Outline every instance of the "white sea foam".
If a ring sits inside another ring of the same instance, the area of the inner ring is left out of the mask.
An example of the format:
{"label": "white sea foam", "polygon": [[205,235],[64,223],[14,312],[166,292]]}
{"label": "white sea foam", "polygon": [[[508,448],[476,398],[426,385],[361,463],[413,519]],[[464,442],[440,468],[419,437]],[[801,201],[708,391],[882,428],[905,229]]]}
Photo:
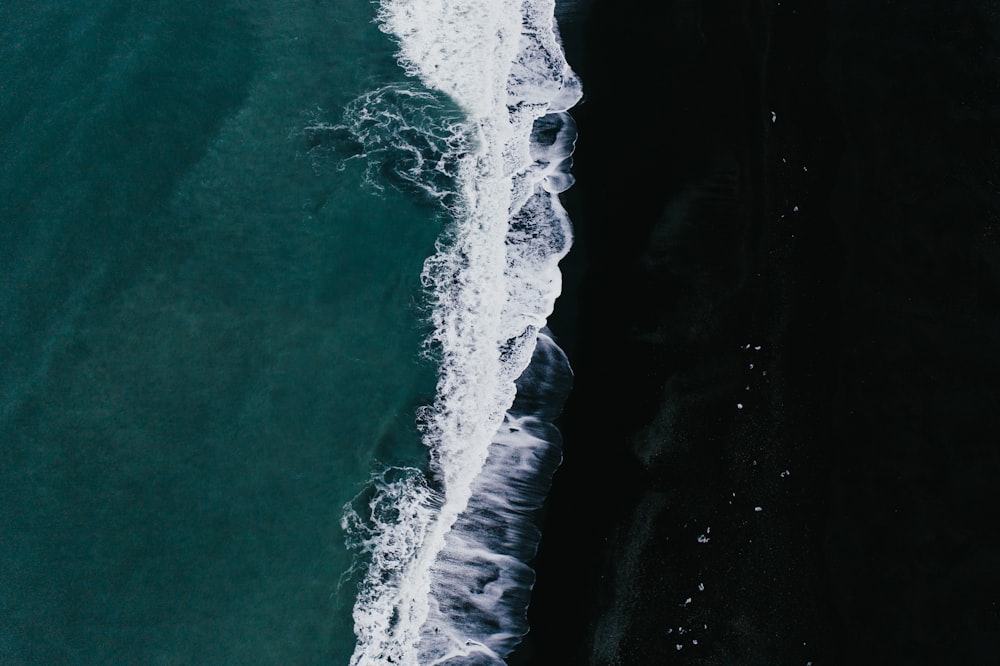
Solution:
{"label": "white sea foam", "polygon": [[342,158],[340,164],[341,169],[351,160],[360,159],[366,163],[365,184],[381,191],[386,181],[399,189],[415,189],[449,208],[456,195],[454,188],[458,162],[469,150],[469,125],[459,109],[443,94],[428,90],[416,83],[387,85],[367,92],[352,101],[344,108],[342,122],[335,125],[315,118],[302,131],[310,145],[309,154],[317,166],[332,152]]}
{"label": "white sea foam", "polygon": [[533,517],[544,501],[552,476],[561,459],[561,437],[552,423],[570,385],[569,365],[563,353],[548,336],[541,332],[531,363],[517,383],[518,396],[493,439],[485,465],[473,482],[468,504],[445,538],[445,545],[431,569],[430,614],[421,635],[419,662],[460,665],[497,663],[518,644],[528,629],[526,611],[535,574],[526,563],[534,556],[540,535]]}
{"label": "white sea foam", "polygon": [[[562,286],[557,264],[568,250],[572,231],[557,195],[572,183],[567,163],[575,134],[566,110],[580,98],[580,84],[565,62],[556,29],[553,0],[383,0],[378,16],[381,27],[398,40],[400,64],[430,90],[446,94],[466,114],[466,123],[453,133],[463,149],[443,151],[454,156],[454,192],[448,203],[455,223],[425,265],[422,277],[431,301],[432,344],[441,362],[436,400],[420,414],[424,440],[430,450],[430,475],[402,473],[378,478],[366,508],[347,510],[344,524],[370,561],[353,615],[358,642],[351,665],[395,664],[399,666],[499,664],[526,631],[525,610],[533,575],[527,564],[539,539],[532,520],[558,459],[558,435],[545,415],[545,400],[535,400],[529,411],[510,411],[519,389],[514,385],[535,354],[539,368],[565,367],[565,359],[549,338],[538,338]],[[545,386],[544,376],[522,379],[520,387]]]}

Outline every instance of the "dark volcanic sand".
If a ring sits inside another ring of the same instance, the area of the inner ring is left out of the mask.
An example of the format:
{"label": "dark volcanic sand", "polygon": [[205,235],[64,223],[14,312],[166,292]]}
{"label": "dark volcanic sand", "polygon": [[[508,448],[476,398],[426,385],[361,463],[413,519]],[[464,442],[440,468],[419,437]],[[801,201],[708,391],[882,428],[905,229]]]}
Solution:
{"label": "dark volcanic sand", "polygon": [[565,460],[551,492],[530,615],[532,632],[509,662],[543,666],[701,664],[734,665],[995,664],[1000,656],[1000,263],[1000,2],[978,1],[733,2],[595,0],[586,19],[572,14],[566,22],[568,51],[588,99],[578,109],[577,185],[568,198],[579,238],[566,267],[569,290],[551,324],[571,354],[577,382],[563,417]]}

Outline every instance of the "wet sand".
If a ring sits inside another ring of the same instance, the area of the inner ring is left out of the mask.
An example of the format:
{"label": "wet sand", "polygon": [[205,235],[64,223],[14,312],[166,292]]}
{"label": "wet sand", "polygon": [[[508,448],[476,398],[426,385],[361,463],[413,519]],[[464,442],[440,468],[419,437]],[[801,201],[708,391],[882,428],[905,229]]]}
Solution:
{"label": "wet sand", "polygon": [[578,109],[577,184],[567,197],[578,239],[566,264],[567,291],[551,324],[574,364],[576,383],[561,422],[565,458],[550,495],[529,617],[533,630],[510,664],[951,664],[988,664],[1000,650],[1000,504],[995,481],[1000,464],[1000,148],[1000,14],[990,2],[921,2],[903,7],[853,0],[836,3],[651,3],[598,0],[567,20],[566,48],[588,96]]}

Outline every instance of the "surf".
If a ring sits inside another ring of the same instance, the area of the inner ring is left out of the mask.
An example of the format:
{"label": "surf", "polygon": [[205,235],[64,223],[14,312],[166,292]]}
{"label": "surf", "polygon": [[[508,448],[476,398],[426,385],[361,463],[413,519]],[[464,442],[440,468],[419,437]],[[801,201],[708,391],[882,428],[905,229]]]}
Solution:
{"label": "surf", "polygon": [[[417,416],[429,455],[428,469],[391,469],[377,474],[371,487],[344,511],[343,525],[352,546],[362,552],[366,562],[353,615],[357,643],[351,665],[500,664],[528,629],[525,616],[533,575],[528,564],[539,542],[534,520],[559,460],[559,436],[552,423],[568,388],[570,373],[564,354],[543,330],[562,286],[558,263],[571,247],[571,225],[557,195],[573,184],[569,169],[576,129],[566,111],[581,98],[580,84],[563,57],[552,0],[498,3],[493,0],[384,0],[378,11],[378,25],[398,42],[398,64],[432,94],[444,94],[463,113],[463,122],[425,123],[434,149],[420,151],[420,142],[392,133],[399,154],[414,155],[398,176],[445,204],[451,222],[422,271],[432,329],[427,345],[439,366],[435,400]],[[397,91],[358,103],[352,118],[396,120],[398,113],[384,112],[386,98],[411,102],[422,95]],[[364,140],[372,133],[353,131],[360,155],[383,144]],[[382,127],[381,120],[360,127]]]}

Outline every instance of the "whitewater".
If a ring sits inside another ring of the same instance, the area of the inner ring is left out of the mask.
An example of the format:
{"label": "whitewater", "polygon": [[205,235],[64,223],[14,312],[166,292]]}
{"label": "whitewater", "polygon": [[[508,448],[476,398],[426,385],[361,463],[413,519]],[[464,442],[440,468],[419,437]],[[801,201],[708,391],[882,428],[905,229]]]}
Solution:
{"label": "whitewater", "polygon": [[[357,643],[351,665],[500,664],[527,631],[526,606],[534,576],[527,564],[537,548],[538,532],[533,522],[559,458],[559,434],[552,425],[569,381],[568,362],[543,328],[562,287],[558,264],[571,244],[571,224],[557,196],[573,183],[568,169],[576,131],[566,111],[581,98],[580,84],[563,56],[551,0],[506,3],[493,0],[383,0],[377,18],[380,27],[398,41],[398,63],[427,90],[380,89],[349,109],[348,124],[363,155],[395,141],[398,155],[408,156],[399,175],[442,201],[451,221],[422,272],[433,330],[428,345],[439,366],[435,400],[417,418],[430,456],[428,470],[393,468],[379,472],[370,488],[345,509],[343,523],[352,547],[361,551],[365,568],[353,614]],[[424,114],[443,106],[435,95],[443,95],[461,110],[462,118],[422,124],[412,120],[414,108]],[[411,131],[406,137],[372,131],[401,125]],[[425,133],[415,144],[412,131]]]}

